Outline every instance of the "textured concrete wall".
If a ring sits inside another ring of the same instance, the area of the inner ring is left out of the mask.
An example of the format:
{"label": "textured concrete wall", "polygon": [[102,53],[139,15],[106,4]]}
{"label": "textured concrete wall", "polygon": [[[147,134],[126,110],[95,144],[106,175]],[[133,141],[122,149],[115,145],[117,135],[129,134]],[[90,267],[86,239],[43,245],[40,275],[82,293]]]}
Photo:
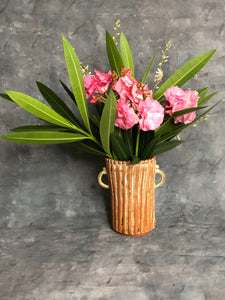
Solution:
{"label": "textured concrete wall", "polygon": [[[186,142],[174,150],[159,156],[158,162],[167,175],[167,183],[156,192],[156,215],[158,227],[151,236],[134,242],[128,239],[123,239],[111,232],[105,211],[109,209],[109,194],[98,186],[96,178],[98,172],[104,164],[104,159],[81,153],[66,145],[24,146],[0,140],[0,225],[2,229],[3,254],[1,299],[101,299],[159,299],[221,299],[225,292],[222,284],[225,272],[223,261],[224,253],[225,191],[224,175],[225,127],[225,107],[223,102],[213,111],[209,120],[189,129],[180,135]],[[155,51],[162,48],[168,40],[172,40],[173,45],[169,52],[169,62],[163,67],[167,77],[189,59],[207,50],[218,48],[212,59],[185,87],[195,89],[210,86],[210,92],[219,91],[212,101],[214,103],[225,95],[225,23],[225,0],[191,0],[187,1],[175,0],[140,1],[98,0],[91,1],[59,0],[40,1],[30,0],[0,0],[0,90],[16,90],[41,99],[34,81],[40,81],[48,85],[72,105],[60,86],[59,79],[69,83],[63,54],[61,37],[62,33],[70,40],[82,62],[89,65],[91,70],[97,69],[107,72],[109,68],[105,47],[105,28],[112,33],[116,19],[121,19],[121,30],[126,34],[133,52],[137,78],[141,78],[150,59]],[[14,104],[1,99],[0,104],[0,134],[7,134],[11,128],[29,124],[39,124],[39,120]],[[73,241],[80,251],[79,261],[85,261],[86,265],[76,265],[75,269],[63,268],[73,261],[74,254]],[[36,255],[35,263],[25,259],[22,252],[32,245],[33,249],[28,256]],[[115,256],[121,256],[122,250],[130,256],[119,263]],[[197,257],[205,254],[204,260],[184,258],[191,253]],[[51,239],[58,254],[51,256],[51,245],[47,246]],[[209,281],[204,275],[204,264],[209,263],[206,268],[211,276]],[[54,227],[54,231],[39,235],[36,230],[46,230]],[[161,262],[157,261],[157,255],[150,259],[151,254],[161,252]],[[64,260],[59,259],[64,241],[67,248],[63,250]],[[180,282],[176,287],[167,271]],[[68,231],[62,243],[60,237],[64,228]],[[101,285],[107,277],[107,284],[112,287],[108,289]],[[95,246],[95,238],[100,239],[100,246]],[[40,268],[48,261],[47,271]],[[170,249],[168,260],[165,253],[166,249]],[[118,280],[113,277],[113,272],[119,274]],[[98,266],[102,267],[98,273],[94,272]],[[215,285],[208,288],[212,279]],[[154,68],[161,59],[159,55]],[[21,278],[28,279],[26,285]],[[54,262],[57,267],[50,269]],[[79,235],[78,228],[84,233]],[[137,272],[138,278],[131,272]],[[129,286],[128,292],[123,286]],[[61,270],[57,265],[60,260]],[[120,284],[124,276],[125,282]]]}

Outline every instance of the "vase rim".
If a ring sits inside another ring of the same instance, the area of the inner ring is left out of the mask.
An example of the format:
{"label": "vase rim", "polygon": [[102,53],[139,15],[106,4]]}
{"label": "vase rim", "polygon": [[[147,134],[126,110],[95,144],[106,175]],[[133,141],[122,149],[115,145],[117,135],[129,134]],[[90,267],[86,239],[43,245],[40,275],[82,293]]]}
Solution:
{"label": "vase rim", "polygon": [[[127,161],[116,160],[108,157],[105,158],[106,162],[116,164],[123,165],[121,164],[126,165],[132,165],[132,161],[131,160]],[[153,157],[149,159],[142,160],[135,165],[144,164],[148,164],[153,162],[156,161],[156,156]],[[133,166],[135,166],[134,164]]]}

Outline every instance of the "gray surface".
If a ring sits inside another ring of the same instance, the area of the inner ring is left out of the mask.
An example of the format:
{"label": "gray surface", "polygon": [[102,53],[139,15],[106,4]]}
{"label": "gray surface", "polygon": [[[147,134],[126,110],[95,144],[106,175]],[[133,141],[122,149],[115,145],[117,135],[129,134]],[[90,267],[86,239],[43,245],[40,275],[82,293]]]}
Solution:
{"label": "gray surface", "polygon": [[[0,224],[1,228],[0,299],[111,299],[115,300],[172,299],[192,300],[209,299],[225,299],[225,210],[224,157],[225,141],[224,102],[212,112],[211,119],[181,134],[186,142],[178,148],[158,157],[158,162],[167,175],[167,183],[156,192],[156,211],[157,225],[154,231],[145,237],[131,238],[121,236],[111,230],[108,222],[109,194],[98,186],[96,177],[105,160],[78,152],[68,146],[22,146],[0,140]],[[35,80],[41,81],[53,88],[62,96],[66,97],[59,85],[58,78],[69,83],[62,50],[61,33],[69,38],[82,61],[89,64],[92,70],[96,68],[105,72],[109,69],[105,48],[105,29],[112,30],[115,21],[120,18],[125,33],[133,50],[137,77],[141,78],[149,60],[157,48],[162,47],[170,38],[173,42],[169,61],[163,70],[169,75],[191,57],[213,48],[217,48],[217,52],[210,63],[186,86],[193,89],[210,86],[210,92],[220,91],[212,102],[223,97],[225,88],[224,81],[225,66],[224,29],[225,8],[223,0],[155,1],[141,0],[88,1],[56,0],[42,1],[0,0],[0,90],[9,89],[24,92],[41,99],[35,84]],[[0,100],[0,122],[1,134],[8,133],[10,128],[39,122],[36,118],[9,102]]]}

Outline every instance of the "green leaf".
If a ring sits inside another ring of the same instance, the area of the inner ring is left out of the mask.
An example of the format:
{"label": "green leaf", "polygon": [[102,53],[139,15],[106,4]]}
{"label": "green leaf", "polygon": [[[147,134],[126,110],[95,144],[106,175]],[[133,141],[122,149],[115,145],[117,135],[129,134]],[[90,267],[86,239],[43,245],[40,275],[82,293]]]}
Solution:
{"label": "green leaf", "polygon": [[175,128],[179,125],[174,123],[174,119],[170,116],[169,117],[166,121],[164,121],[160,127],[155,130],[155,136],[157,136],[165,134],[169,132]]}
{"label": "green leaf", "polygon": [[1,137],[1,138],[6,140],[12,142],[23,144],[51,144],[66,143],[70,143],[87,139],[84,135],[72,133],[57,132],[51,131],[28,131],[26,132],[20,132],[9,134],[2,136]]}
{"label": "green leaf", "polygon": [[139,153],[142,153],[143,152],[145,148],[148,144],[154,137],[155,135],[154,131],[150,130],[149,131],[145,131],[141,130],[140,132],[139,149]]}
{"label": "green leaf", "polygon": [[36,82],[39,90],[40,91],[42,95],[53,109],[62,116],[67,119],[72,123],[79,127],[81,127],[80,123],[73,113],[72,112],[59,96],[52,91],[52,90],[42,83],[40,82]]}
{"label": "green leaf", "polygon": [[208,107],[206,106],[200,106],[202,107],[197,107],[189,108],[177,111],[173,113],[172,117],[176,117],[184,115],[194,111],[202,109]]}
{"label": "green leaf", "polygon": [[91,132],[89,120],[88,115],[88,111],[86,95],[82,73],[79,60],[72,46],[67,39],[63,36],[63,41],[64,53],[68,71],[69,76],[73,91],[77,104],[80,113],[84,123],[89,132]]}
{"label": "green leaf", "polygon": [[117,47],[113,39],[109,33],[110,32],[106,31],[106,46],[108,57],[111,67],[112,71],[115,70],[119,77],[121,73],[121,67],[123,66],[123,62],[121,56]]}
{"label": "green leaf", "polygon": [[148,66],[144,75],[142,79],[142,83],[145,84],[148,76],[150,72],[156,56],[158,51],[156,51]]}
{"label": "green leaf", "polygon": [[16,132],[33,131],[66,131],[70,130],[68,128],[64,128],[59,126],[51,125],[29,125],[25,126],[22,126],[11,129],[11,131]]}
{"label": "green leaf", "polygon": [[172,141],[167,141],[160,144],[156,145],[152,153],[152,156],[155,156],[162,153],[170,150],[176,147],[182,143],[184,142],[180,140],[174,140]]}
{"label": "green leaf", "polygon": [[7,94],[1,93],[0,92],[0,97],[1,97],[9,101],[13,102],[13,101]]}
{"label": "green leaf", "polygon": [[104,151],[109,155],[111,155],[110,150],[110,134],[113,133],[114,129],[114,125],[116,117],[117,107],[117,103],[116,99],[112,90],[110,90],[110,92],[105,104],[100,121],[100,136]]}
{"label": "green leaf", "polygon": [[165,134],[161,136],[160,137],[160,142],[158,144],[164,143],[165,141],[170,140],[175,137],[179,134],[186,128],[187,128],[187,125],[185,125],[182,123],[178,124],[175,125],[177,125],[174,130],[171,131],[166,134]]}
{"label": "green leaf", "polygon": [[82,142],[77,142],[73,144],[73,146],[82,151],[83,151],[96,155],[104,156],[107,154],[101,150],[103,149],[101,149],[97,146],[92,141],[86,140]]}
{"label": "green leaf", "polygon": [[76,129],[76,126],[72,124],[60,115],[41,102],[25,94],[13,91],[6,91],[6,92],[13,101],[29,112],[38,117],[44,120],[49,122],[60,126],[65,127]]}
{"label": "green leaf", "polygon": [[100,140],[99,125],[98,127],[92,119],[91,117],[90,120],[89,118],[92,133],[92,137],[93,135],[97,140],[99,143],[99,145],[100,143],[101,145]]}
{"label": "green leaf", "polygon": [[208,91],[208,87],[203,88],[198,90],[198,95],[200,98],[203,97],[203,99]]}
{"label": "green leaf", "polygon": [[132,73],[131,76],[134,77],[134,66],[133,62],[132,53],[130,49],[129,44],[123,32],[121,32],[120,39],[120,43],[121,55],[123,63],[123,64],[126,68],[127,69],[132,69]]}
{"label": "green leaf", "polygon": [[122,138],[117,135],[112,133],[111,136],[111,138],[112,148],[119,160],[123,161],[127,161],[131,159],[130,152],[128,147],[124,142]]}
{"label": "green leaf", "polygon": [[133,156],[132,165],[134,165],[140,162],[141,160],[139,157],[135,156]]}
{"label": "green leaf", "polygon": [[94,122],[97,127],[101,126],[100,125],[100,121],[98,117],[96,115],[92,114],[91,117],[92,121]]}
{"label": "green leaf", "polygon": [[69,89],[63,81],[59,80],[61,84],[67,93],[76,105],[77,105],[73,92]]}
{"label": "green leaf", "polygon": [[203,67],[210,59],[213,55],[215,53],[216,49],[214,49],[206,52],[192,59],[186,63],[180,68],[170,77],[166,80],[166,81],[156,92],[153,96],[154,99],[157,100],[161,99],[168,88],[174,86],[181,86],[186,82],[191,79],[194,75],[200,71]]}
{"label": "green leaf", "polygon": [[205,97],[202,98],[202,97],[198,100],[198,104],[199,106],[204,104],[208,101],[215,95],[219,92],[215,92],[211,94],[210,94]]}
{"label": "green leaf", "polygon": [[192,125],[198,121],[210,111],[218,105],[218,104],[224,100],[224,98],[218,101],[218,102],[208,109],[201,114],[195,118],[193,122],[186,125],[187,128],[189,126]]}
{"label": "green leaf", "polygon": [[161,143],[176,136],[180,133],[185,129],[190,126],[192,126],[197,122],[210,111],[222,101],[223,99],[217,102],[217,103],[207,110],[198,116],[193,120],[193,122],[186,124],[186,125],[182,123],[180,124],[174,124],[174,130],[172,130],[166,134],[165,135],[161,135],[160,142]]}
{"label": "green leaf", "polygon": [[122,131],[123,135],[123,139],[125,143],[128,147],[130,155],[131,158],[133,155],[133,143],[132,128],[128,129],[130,130],[124,130]]}
{"label": "green leaf", "polygon": [[158,137],[153,138],[147,145],[144,150],[141,154],[140,157],[141,155],[141,159],[149,159],[154,156],[153,153],[153,151],[156,145],[160,139],[160,136],[156,136]]}
{"label": "green leaf", "polygon": [[95,104],[95,107],[97,112],[99,116],[100,117],[101,117],[104,106],[105,105],[101,102],[99,102]]}

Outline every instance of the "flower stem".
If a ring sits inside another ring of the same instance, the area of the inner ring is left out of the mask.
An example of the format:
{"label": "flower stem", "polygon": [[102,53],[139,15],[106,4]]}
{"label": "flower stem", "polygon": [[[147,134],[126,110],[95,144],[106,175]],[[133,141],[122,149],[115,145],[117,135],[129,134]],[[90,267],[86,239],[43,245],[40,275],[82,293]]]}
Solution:
{"label": "flower stem", "polygon": [[136,149],[135,154],[138,158],[139,145],[140,135],[140,129],[138,128],[137,136],[136,143]]}

